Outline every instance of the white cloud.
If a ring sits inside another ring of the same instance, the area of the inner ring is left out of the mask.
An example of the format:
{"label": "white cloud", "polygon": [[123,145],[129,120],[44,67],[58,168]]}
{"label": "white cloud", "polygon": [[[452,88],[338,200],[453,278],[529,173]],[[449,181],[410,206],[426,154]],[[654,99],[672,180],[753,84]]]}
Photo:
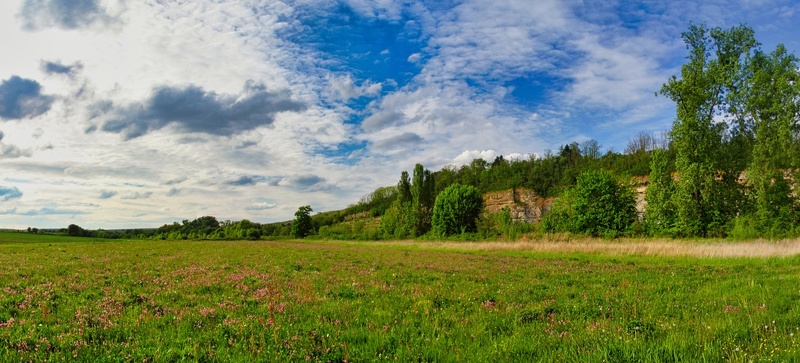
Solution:
{"label": "white cloud", "polygon": [[245,208],[248,210],[257,210],[255,211],[262,210],[268,210],[277,207],[277,203],[260,202],[256,202]]}
{"label": "white cloud", "polygon": [[351,74],[337,76],[329,75],[326,77],[330,85],[331,92],[334,99],[344,101],[365,96],[374,96],[380,93],[382,89],[382,83],[375,83],[369,80],[365,81],[358,87]]}

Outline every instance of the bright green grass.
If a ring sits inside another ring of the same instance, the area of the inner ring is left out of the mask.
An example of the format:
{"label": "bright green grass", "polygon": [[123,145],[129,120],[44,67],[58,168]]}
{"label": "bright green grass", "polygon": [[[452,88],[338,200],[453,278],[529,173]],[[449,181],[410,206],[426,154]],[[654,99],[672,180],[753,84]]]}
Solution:
{"label": "bright green grass", "polygon": [[440,361],[601,362],[800,361],[800,258],[768,259],[711,259],[474,253],[381,247],[367,243],[80,241],[52,237],[24,240],[12,234],[0,234],[0,361],[124,361],[147,362],[200,361]]}

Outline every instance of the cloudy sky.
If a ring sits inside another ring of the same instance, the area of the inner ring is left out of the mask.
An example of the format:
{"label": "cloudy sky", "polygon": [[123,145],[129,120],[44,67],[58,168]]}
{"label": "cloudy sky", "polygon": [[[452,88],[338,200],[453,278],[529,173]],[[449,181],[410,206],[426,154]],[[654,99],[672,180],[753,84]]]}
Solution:
{"label": "cloudy sky", "polygon": [[754,28],[765,50],[783,42],[793,52],[800,50],[800,4],[792,0],[691,1],[443,0],[1,0],[0,13],[0,228],[63,227],[73,222],[87,229],[149,227],[209,215],[223,219],[265,222],[291,219],[298,206],[309,204],[317,211],[340,209],[380,186],[395,184],[402,170],[411,170],[417,161],[434,170],[480,157],[540,153],[572,141],[597,140],[605,149],[624,150],[627,140],[639,132],[658,133],[671,127],[675,106],[653,93],[681,66],[687,51],[679,38],[690,22],[726,27],[744,23]]}

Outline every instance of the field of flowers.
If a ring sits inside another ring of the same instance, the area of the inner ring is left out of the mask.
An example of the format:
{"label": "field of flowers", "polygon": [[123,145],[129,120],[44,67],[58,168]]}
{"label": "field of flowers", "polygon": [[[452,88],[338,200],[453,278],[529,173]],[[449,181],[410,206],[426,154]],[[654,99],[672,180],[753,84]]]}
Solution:
{"label": "field of flowers", "polygon": [[397,361],[401,362],[522,361],[573,362],[800,361],[800,258],[702,258],[506,252],[484,252],[428,249],[405,244],[400,246],[331,242],[92,241],[2,233],[0,237],[0,362],[44,361],[159,362],[299,361],[330,362]]}

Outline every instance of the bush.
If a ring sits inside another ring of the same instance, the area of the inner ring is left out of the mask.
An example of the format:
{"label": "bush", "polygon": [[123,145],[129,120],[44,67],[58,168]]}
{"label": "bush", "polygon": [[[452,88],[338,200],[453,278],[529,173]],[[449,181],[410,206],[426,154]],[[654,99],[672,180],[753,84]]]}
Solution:
{"label": "bush", "polygon": [[632,193],[626,188],[620,185],[611,173],[600,171],[590,171],[582,174],[578,177],[574,195],[573,208],[575,213],[574,222],[575,232],[587,233],[596,236],[600,235],[615,236],[627,230],[636,218],[635,199]]}
{"label": "bush", "polygon": [[574,196],[574,189],[569,189],[561,194],[554,202],[550,209],[542,218],[541,223],[541,227],[543,231],[549,233],[566,232],[570,232],[574,230],[573,225],[573,220],[575,213],[573,208]]}
{"label": "bush", "polygon": [[437,196],[435,201],[432,219],[432,226],[434,234],[442,236],[459,234],[467,232],[477,232],[477,226],[476,222],[483,209],[483,200],[482,195],[478,189],[472,186],[468,186],[459,184],[452,184],[446,188]]}
{"label": "bush", "polygon": [[576,186],[562,194],[542,220],[542,228],[547,232],[565,232],[582,233],[613,238],[627,231],[634,221],[636,215],[634,195],[627,189],[619,184],[610,173],[601,171],[589,171],[578,176]]}

